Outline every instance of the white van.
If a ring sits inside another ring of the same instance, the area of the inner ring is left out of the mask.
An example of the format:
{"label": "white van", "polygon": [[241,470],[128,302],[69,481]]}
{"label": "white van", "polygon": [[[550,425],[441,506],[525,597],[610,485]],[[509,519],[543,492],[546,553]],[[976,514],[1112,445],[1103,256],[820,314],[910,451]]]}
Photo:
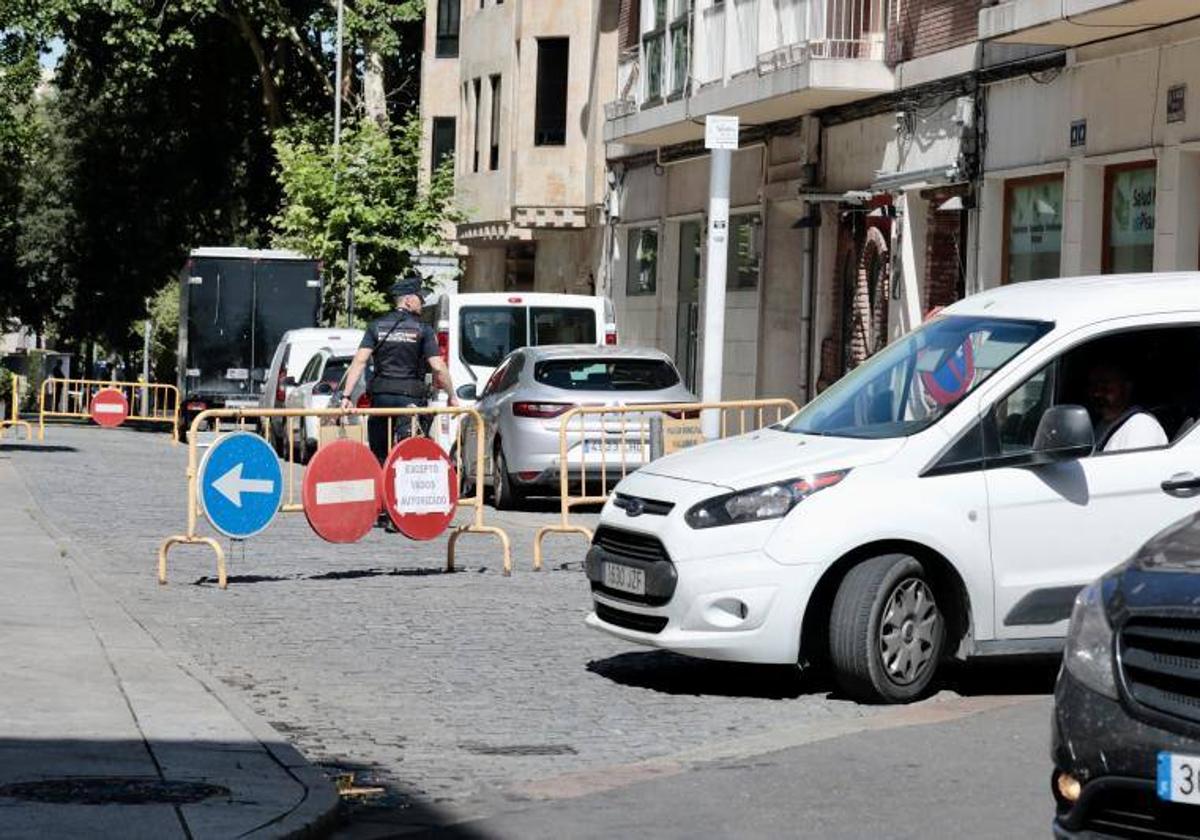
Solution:
{"label": "white van", "polygon": [[[513,350],[523,347],[568,344],[616,345],[618,338],[613,305],[607,297],[552,293],[507,292],[503,293],[443,293],[426,300],[422,320],[435,328],[439,347],[447,362],[458,397],[463,405],[472,405],[504,358]],[[434,436],[447,450],[453,439],[449,424],[439,424]],[[438,393],[431,405],[446,405],[445,393]]]}
{"label": "white van", "polygon": [[586,564],[595,604],[587,624],[624,639],[705,658],[766,663],[829,662],[843,690],[859,698],[901,702],[922,695],[945,658],[1059,651],[1079,589],[1131,555],[1149,537],[1200,506],[1200,273],[1114,276],[1024,283],[981,293],[960,302],[869,360],[776,427],[657,459],[620,483],[604,508]]}
{"label": "white van", "polygon": [[[259,403],[261,408],[284,408],[287,397],[298,382],[297,378],[304,368],[318,351],[326,348],[336,355],[354,355],[364,335],[363,330],[348,328],[304,328],[287,331],[283,336],[272,358]],[[280,454],[287,452],[287,443],[283,433],[285,422],[281,419],[273,417],[268,425],[268,440]]]}

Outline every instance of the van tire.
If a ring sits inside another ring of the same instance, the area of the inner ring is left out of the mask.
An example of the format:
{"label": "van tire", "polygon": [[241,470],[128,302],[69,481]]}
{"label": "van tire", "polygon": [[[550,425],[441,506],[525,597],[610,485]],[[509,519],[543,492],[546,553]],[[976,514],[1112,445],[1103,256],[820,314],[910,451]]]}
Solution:
{"label": "van tire", "polygon": [[904,703],[918,698],[929,688],[942,657],[945,635],[945,618],[936,601],[933,587],[921,563],[913,557],[902,554],[887,554],[867,559],[849,571],[839,586],[830,615],[830,656],[838,685],[852,698],[865,702]]}

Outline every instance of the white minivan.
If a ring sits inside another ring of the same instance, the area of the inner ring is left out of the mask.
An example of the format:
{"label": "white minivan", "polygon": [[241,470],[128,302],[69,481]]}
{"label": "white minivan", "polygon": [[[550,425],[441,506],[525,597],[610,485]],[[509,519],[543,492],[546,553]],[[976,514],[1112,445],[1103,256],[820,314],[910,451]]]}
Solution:
{"label": "white minivan", "polygon": [[857,698],[903,703],[924,693],[941,661],[953,657],[1056,652],[1061,649],[1074,598],[1081,587],[1127,557],[1151,535],[1200,507],[1200,273],[1094,277],[1026,283],[987,291],[955,304],[868,360],[789,419],[761,431],[657,459],[620,483],[605,506],[586,562],[595,605],[587,624],[627,640],[706,658],[766,663],[828,662],[843,689]]}
{"label": "white minivan", "polygon": [[[613,305],[607,297],[571,294],[510,292],[494,293],[446,293],[431,296],[425,303],[422,320],[435,328],[440,351],[447,362],[458,397],[463,405],[472,405],[485,388],[496,369],[511,351],[528,346],[575,344],[616,345],[618,338]],[[448,425],[440,423],[434,437],[448,449],[452,439]],[[445,405],[445,394],[438,393],[430,404]]]}
{"label": "white minivan", "polygon": [[[298,383],[300,374],[316,353],[324,348],[337,355],[353,355],[363,338],[364,330],[349,328],[301,328],[287,331],[280,340],[268,369],[259,403],[261,408],[284,408],[288,396]],[[267,425],[269,441],[280,455],[287,453],[287,443],[284,433],[285,422],[279,418],[272,418]]]}

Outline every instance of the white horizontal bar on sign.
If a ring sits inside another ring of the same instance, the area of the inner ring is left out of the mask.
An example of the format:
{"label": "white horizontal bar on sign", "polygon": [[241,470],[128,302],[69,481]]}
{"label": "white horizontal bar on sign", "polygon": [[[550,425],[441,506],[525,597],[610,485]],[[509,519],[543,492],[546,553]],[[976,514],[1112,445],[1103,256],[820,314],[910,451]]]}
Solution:
{"label": "white horizontal bar on sign", "polygon": [[93,410],[97,413],[102,414],[119,414],[124,413],[125,410],[123,406],[119,404],[103,403],[98,403],[93,406]]}
{"label": "white horizontal bar on sign", "polygon": [[371,501],[376,498],[376,489],[374,479],[368,479],[322,482],[316,483],[316,502],[319,505],[353,503]]}

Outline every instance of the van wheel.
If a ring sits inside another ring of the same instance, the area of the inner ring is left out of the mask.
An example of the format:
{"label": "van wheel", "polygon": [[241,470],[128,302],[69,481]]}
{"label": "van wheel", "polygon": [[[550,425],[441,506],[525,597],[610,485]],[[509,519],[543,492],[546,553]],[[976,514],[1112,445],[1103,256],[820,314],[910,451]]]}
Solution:
{"label": "van wheel", "polygon": [[910,555],[892,554],[871,558],[851,569],[839,587],[830,616],[830,654],[837,682],[846,693],[858,700],[868,702],[905,703],[917,698],[929,687],[941,659],[945,633],[945,622],[922,564]]}
{"label": "van wheel", "polygon": [[492,462],[492,481],[493,503],[497,510],[512,510],[524,500],[524,493],[516,487],[508,470],[501,443],[497,441]]}

